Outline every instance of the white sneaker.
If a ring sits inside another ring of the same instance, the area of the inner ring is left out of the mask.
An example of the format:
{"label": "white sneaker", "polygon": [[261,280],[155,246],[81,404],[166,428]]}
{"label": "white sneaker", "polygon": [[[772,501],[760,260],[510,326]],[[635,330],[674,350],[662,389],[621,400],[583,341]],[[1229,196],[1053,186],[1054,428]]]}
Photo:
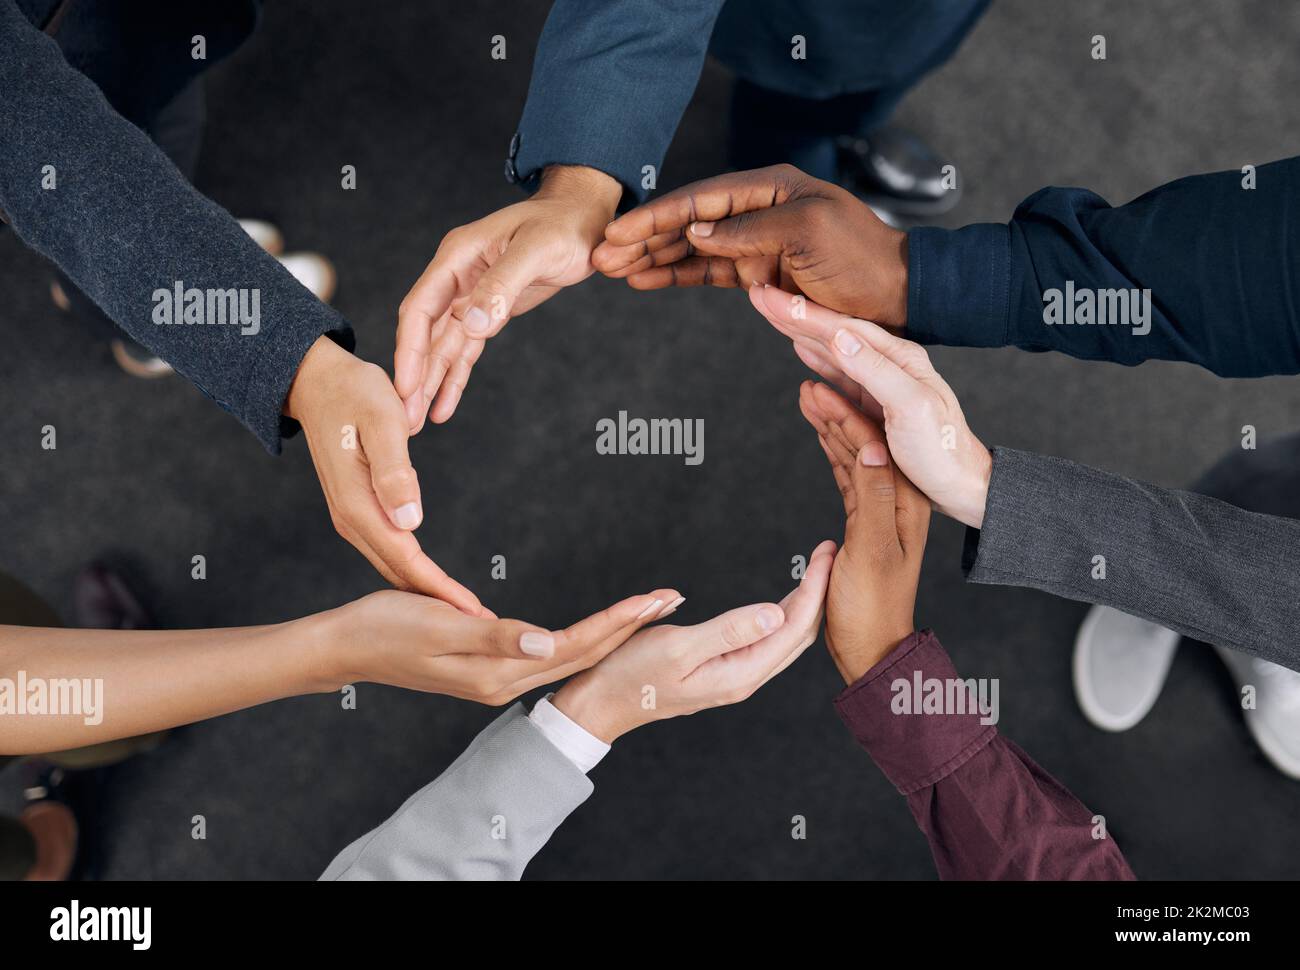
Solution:
{"label": "white sneaker", "polygon": [[1152,708],[1164,684],[1181,636],[1161,626],[1105,606],[1094,606],[1090,610],[1076,637],[1073,665],[1073,681],[1077,700],[1086,717],[1097,727],[1114,732],[1128,730],[1141,721]]}
{"label": "white sneaker", "polygon": [[283,253],[285,245],[283,235],[275,225],[266,221],[251,219],[238,219],[239,225],[259,246],[269,254],[277,256]]}
{"label": "white sneaker", "polygon": [[288,253],[276,258],[297,280],[323,302],[328,303],[332,298],[336,289],[337,281],[335,270],[331,262],[322,255],[312,252]]}
{"label": "white sneaker", "polygon": [[1243,708],[1245,723],[1264,754],[1281,772],[1291,778],[1300,780],[1300,674],[1282,666],[1229,649],[1216,647],[1216,651],[1231,673],[1238,686],[1238,703],[1242,701],[1241,687],[1254,686],[1254,708]]}

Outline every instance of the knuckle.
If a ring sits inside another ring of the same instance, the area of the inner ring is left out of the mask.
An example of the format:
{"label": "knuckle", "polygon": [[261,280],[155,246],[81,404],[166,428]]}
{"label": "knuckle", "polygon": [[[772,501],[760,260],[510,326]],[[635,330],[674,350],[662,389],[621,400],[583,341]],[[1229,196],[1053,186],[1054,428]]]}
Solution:
{"label": "knuckle", "polygon": [[408,491],[418,486],[418,476],[414,468],[409,465],[395,465],[378,471],[375,476],[375,485],[379,490],[396,492],[401,491]]}
{"label": "knuckle", "polygon": [[731,649],[735,649],[744,646],[748,641],[742,622],[734,618],[730,618],[724,623],[721,634],[721,638],[724,645]]}
{"label": "knuckle", "polygon": [[905,364],[918,368],[929,369],[931,365],[930,355],[921,345],[909,342],[900,350],[900,356]]}
{"label": "knuckle", "polygon": [[502,689],[502,685],[498,683],[495,677],[488,675],[481,675],[472,679],[468,686],[469,691],[476,700],[482,703],[490,703],[492,698]]}

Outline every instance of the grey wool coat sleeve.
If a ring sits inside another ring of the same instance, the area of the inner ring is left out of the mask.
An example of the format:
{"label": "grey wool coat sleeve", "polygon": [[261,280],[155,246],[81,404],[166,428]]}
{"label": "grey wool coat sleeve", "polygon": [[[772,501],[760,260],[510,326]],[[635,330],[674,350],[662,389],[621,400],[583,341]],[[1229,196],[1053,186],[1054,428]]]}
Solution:
{"label": "grey wool coat sleeve", "polygon": [[993,449],[993,467],[982,530],[968,530],[962,564],[971,582],[1036,588],[1069,599],[1110,606],[1201,641],[1242,651],[1300,671],[1300,647],[1295,634],[1300,625],[1300,520],[1250,512],[1220,500],[1192,492],[1163,488],[1061,459],[1004,448]]}
{"label": "grey wool coat sleeve", "polygon": [[[11,0],[0,0],[0,211],[22,241],[51,260],[125,332],[166,361],[251,430],[271,453],[278,453],[282,435],[295,429],[282,415],[283,403],[302,358],[315,340],[326,333],[349,350],[354,346],[351,328],[340,314],[323,304],[245,234],[230,214],[196,190],[146,134],[116,113],[95,84],[66,61],[56,43],[27,20]],[[158,290],[174,291],[179,284],[185,290],[246,293],[249,306],[257,293],[260,322],[254,334],[251,326],[155,323]]]}
{"label": "grey wool coat sleeve", "polygon": [[522,704],[515,704],[479,734],[461,756],[431,783],[413,795],[388,820],[344,849],[322,874],[321,880],[516,880],[562,822],[589,797],[594,787],[585,774],[542,734],[526,714]]}

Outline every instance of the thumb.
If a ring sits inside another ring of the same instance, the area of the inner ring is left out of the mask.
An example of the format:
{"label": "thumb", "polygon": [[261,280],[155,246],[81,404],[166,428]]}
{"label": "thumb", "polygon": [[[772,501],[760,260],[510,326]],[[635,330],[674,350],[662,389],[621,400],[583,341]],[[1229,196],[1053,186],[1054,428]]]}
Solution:
{"label": "thumb", "polygon": [[543,246],[524,244],[517,235],[504,252],[481,277],[468,299],[468,307],[460,321],[465,331],[472,337],[481,339],[493,336],[501,330],[509,320],[519,296],[543,273]]}
{"label": "thumb", "polygon": [[691,628],[694,635],[691,641],[690,660],[697,665],[710,659],[756,643],[780,628],[785,623],[785,613],[779,605],[772,603],[764,603],[737,608]]}
{"label": "thumb", "polygon": [[856,501],[854,512],[846,524],[845,546],[850,548],[865,545],[872,550],[886,549],[900,546],[897,519],[897,498],[894,471],[886,443],[874,438],[861,445],[851,471],[851,479]]}
{"label": "thumb", "polygon": [[396,407],[391,415],[367,426],[361,441],[370,471],[372,488],[382,508],[395,527],[412,532],[422,522],[422,506],[417,473],[411,463],[408,450],[409,433],[404,408]]}
{"label": "thumb", "polygon": [[687,238],[698,253],[730,258],[780,255],[807,232],[808,206],[816,200],[800,200],[768,208],[755,210],[714,222],[700,221],[691,223],[687,230]]}

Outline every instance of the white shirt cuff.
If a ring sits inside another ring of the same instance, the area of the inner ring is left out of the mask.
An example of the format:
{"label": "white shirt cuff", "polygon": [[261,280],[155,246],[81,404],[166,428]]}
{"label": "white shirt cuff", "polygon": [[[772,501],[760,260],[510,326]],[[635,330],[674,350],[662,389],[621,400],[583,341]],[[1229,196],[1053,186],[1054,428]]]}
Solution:
{"label": "white shirt cuff", "polygon": [[543,735],[585,774],[595,767],[610,750],[611,746],[594,736],[551,704],[550,699],[554,694],[549,694],[537,702],[529,717]]}

